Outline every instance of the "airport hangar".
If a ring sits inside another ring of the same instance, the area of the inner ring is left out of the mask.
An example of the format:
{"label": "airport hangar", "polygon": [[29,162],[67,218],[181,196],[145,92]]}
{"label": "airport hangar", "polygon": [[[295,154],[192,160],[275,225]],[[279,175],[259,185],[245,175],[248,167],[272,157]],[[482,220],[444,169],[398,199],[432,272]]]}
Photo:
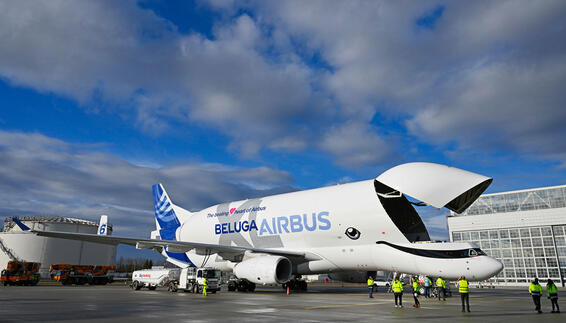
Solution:
{"label": "airport hangar", "polygon": [[[15,259],[32,262],[41,262],[40,272],[42,278],[49,278],[49,268],[51,264],[96,265],[115,265],[116,255],[116,246],[89,242],[59,239],[58,238],[42,237],[23,232],[10,217],[5,219],[3,227],[0,233],[0,270],[6,267],[10,260]],[[48,231],[76,232],[96,234],[99,223],[80,219],[63,217],[35,216],[18,217],[19,220],[32,229]],[[109,236],[112,232],[112,227],[109,223],[107,230]]]}
{"label": "airport hangar", "polygon": [[494,284],[508,286],[527,286],[535,276],[544,284],[549,277],[557,284],[565,286],[566,274],[566,185],[481,195],[463,214],[450,213],[447,218],[450,240],[454,242],[463,241],[473,242],[477,244],[489,255],[503,262],[505,268],[499,274],[488,281]]}

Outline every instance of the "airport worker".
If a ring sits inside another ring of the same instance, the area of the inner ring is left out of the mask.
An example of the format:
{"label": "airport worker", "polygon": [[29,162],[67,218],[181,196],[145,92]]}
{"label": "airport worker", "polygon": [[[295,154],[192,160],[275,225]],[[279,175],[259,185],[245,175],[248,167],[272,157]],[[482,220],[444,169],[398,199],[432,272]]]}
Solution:
{"label": "airport worker", "polygon": [[425,276],[424,279],[425,298],[430,298],[430,293],[431,281],[429,277],[427,276]]}
{"label": "airport worker", "polygon": [[401,308],[403,307],[402,302],[403,289],[403,285],[401,281],[399,280],[399,276],[396,276],[394,282],[393,280],[392,289],[394,293],[395,301],[395,307],[399,307]]}
{"label": "airport worker", "polygon": [[413,294],[415,305],[414,303],[413,307],[418,308],[420,307],[420,303],[418,299],[420,287],[419,280],[417,276],[414,276],[413,279],[412,284],[413,290]]}
{"label": "airport worker", "polygon": [[446,301],[446,290],[445,292],[446,286],[446,282],[442,277],[438,277],[436,281],[436,285],[438,297],[439,302],[442,294],[443,300]]}
{"label": "airport worker", "polygon": [[372,276],[369,276],[367,282],[368,287],[369,291],[369,298],[373,298],[374,281]]}
{"label": "airport worker", "polygon": [[207,290],[208,284],[207,284],[208,282],[206,278],[204,278],[203,281],[203,285],[202,296],[205,297],[207,296]]}
{"label": "airport worker", "polygon": [[548,279],[546,287],[547,297],[551,300],[552,306],[552,313],[560,313],[559,307],[557,302],[558,298],[558,290],[556,286],[552,280]]}
{"label": "airport worker", "polygon": [[534,278],[534,281],[530,284],[529,289],[529,293],[531,294],[533,301],[535,305],[535,309],[539,314],[542,313],[541,309],[541,305],[540,301],[542,293],[542,287],[539,283],[538,278]]}
{"label": "airport worker", "polygon": [[462,312],[465,312],[465,304],[467,307],[467,312],[470,312],[469,299],[469,284],[467,280],[466,281],[465,276],[461,276],[458,283],[460,296],[461,296]]}

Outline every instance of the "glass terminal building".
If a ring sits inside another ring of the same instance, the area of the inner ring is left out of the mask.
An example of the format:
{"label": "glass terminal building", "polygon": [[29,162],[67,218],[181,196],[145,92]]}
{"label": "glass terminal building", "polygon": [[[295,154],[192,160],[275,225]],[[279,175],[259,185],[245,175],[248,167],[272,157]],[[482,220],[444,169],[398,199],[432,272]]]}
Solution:
{"label": "glass terminal building", "polygon": [[495,277],[491,278],[489,282],[502,285],[527,285],[535,277],[544,282],[549,278],[564,286],[566,278],[566,185],[559,186],[482,195],[462,214],[451,213],[448,217],[448,227],[451,241],[455,242],[462,241],[474,242],[489,255],[502,261],[505,269]]}

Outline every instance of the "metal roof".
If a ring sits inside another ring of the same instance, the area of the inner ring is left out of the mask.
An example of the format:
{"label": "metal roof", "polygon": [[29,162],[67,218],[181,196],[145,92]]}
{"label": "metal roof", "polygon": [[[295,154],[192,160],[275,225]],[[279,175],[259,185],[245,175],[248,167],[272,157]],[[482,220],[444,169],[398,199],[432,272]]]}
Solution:
{"label": "metal roof", "polygon": [[545,209],[566,208],[566,185],[560,185],[558,186],[545,187],[523,190],[486,194],[480,196],[466,211],[459,215],[451,212],[449,216],[462,216],[473,215],[496,214],[500,213],[528,211]]}

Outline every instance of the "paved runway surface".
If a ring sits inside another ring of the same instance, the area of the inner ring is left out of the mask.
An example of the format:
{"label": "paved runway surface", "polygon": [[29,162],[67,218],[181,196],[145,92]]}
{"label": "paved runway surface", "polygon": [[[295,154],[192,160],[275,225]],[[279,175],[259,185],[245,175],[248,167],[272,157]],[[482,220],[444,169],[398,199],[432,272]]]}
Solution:
{"label": "paved runway surface", "polygon": [[[279,288],[260,288],[254,293],[219,292],[205,297],[184,292],[171,293],[163,289],[134,291],[127,287],[114,285],[110,286],[38,286],[32,287],[16,286],[0,287],[0,322],[160,322],[277,322],[367,322],[401,320],[411,321],[460,322],[514,322],[558,321],[566,320],[566,314],[550,314],[550,301],[544,298],[542,302],[544,314],[536,314],[530,296],[522,289],[472,289],[470,300],[472,313],[461,313],[459,295],[449,298],[444,302],[420,297],[422,307],[418,309],[412,307],[413,299],[409,292],[404,295],[404,308],[394,308],[393,294],[377,293],[373,299],[369,299],[365,288],[356,286],[309,286],[309,292],[287,295]],[[566,302],[562,308],[566,312]]]}

